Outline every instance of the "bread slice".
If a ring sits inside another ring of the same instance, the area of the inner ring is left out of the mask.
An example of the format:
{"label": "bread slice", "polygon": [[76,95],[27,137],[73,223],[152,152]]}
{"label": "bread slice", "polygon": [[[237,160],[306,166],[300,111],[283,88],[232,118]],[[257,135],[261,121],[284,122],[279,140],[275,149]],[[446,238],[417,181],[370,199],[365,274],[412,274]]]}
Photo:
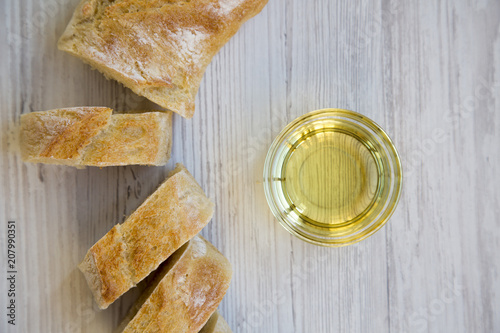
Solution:
{"label": "bread slice", "polygon": [[138,94],[147,98],[165,108],[174,111],[187,118],[191,118],[194,113],[194,102],[201,80],[206,68],[215,54],[237,31],[243,23],[261,11],[268,0],[242,0],[236,1],[214,0],[198,0],[194,1],[174,0],[82,0],[76,9],[72,18],[58,43],[58,48],[78,57],[100,71],[107,77],[117,80]]}
{"label": "bread slice", "polygon": [[166,332],[199,332],[215,311],[222,300],[229,286],[232,275],[232,269],[228,260],[211,244],[200,236],[196,236],[182,247],[158,269],[156,279],[131,309],[129,313],[118,329],[119,332],[129,333]]}
{"label": "bread slice", "polygon": [[77,167],[92,166],[111,166],[135,164],[148,165],[165,165],[170,157],[172,137],[172,112],[151,112],[132,114],[113,114],[111,109],[103,107],[76,107],[28,113],[21,116],[21,157],[25,162],[69,165]]}
{"label": "bread slice", "polygon": [[135,212],[131,214],[123,224],[114,226],[108,233],[89,249],[83,261],[79,266],[85,277],[99,307],[105,309],[120,296],[143,279],[156,268],[175,251],[200,231],[211,220],[214,205],[205,195],[200,186],[183,165],[178,164],[169,177]]}
{"label": "bread slice", "polygon": [[232,333],[232,331],[227,323],[224,319],[219,313],[217,310],[210,318],[203,328],[198,332],[201,333]]}

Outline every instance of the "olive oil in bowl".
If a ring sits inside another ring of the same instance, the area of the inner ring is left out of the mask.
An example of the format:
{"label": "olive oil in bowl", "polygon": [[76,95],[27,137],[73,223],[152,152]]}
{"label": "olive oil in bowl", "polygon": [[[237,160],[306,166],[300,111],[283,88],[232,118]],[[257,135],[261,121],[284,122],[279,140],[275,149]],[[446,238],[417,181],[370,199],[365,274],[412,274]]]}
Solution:
{"label": "olive oil in bowl", "polygon": [[366,117],[351,111],[336,109],[326,109],[309,113],[289,124],[275,140],[267,155],[264,171],[264,184],[267,199],[273,213],[287,230],[299,237],[315,244],[327,246],[343,246],[362,240],[378,230],[390,216],[397,204],[401,188],[401,167],[398,155],[390,139],[380,127]]}

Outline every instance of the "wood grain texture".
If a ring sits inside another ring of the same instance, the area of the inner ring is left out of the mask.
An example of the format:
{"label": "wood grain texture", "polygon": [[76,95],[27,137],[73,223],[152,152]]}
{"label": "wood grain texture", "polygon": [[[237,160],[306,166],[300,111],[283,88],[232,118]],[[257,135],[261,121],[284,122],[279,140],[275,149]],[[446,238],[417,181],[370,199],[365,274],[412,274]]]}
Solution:
{"label": "wood grain texture", "polygon": [[[17,220],[17,326],[6,323],[6,296],[0,302],[0,332],[109,332],[116,327],[144,286],[132,290],[105,311],[96,311],[86,282],[76,267],[90,246],[118,222],[122,222],[161,183],[176,162],[183,162],[216,204],[214,219],[201,233],[232,261],[234,269],[233,282],[219,310],[235,332],[500,332],[500,260],[500,179],[497,167],[500,163],[500,2],[493,0],[461,1],[329,1],[271,0],[262,13],[247,23],[214,58],[205,75],[196,102],[197,111],[190,121],[174,115],[172,159],[166,167],[123,167],[76,169],[59,166],[22,164],[16,150],[15,127],[22,113],[71,106],[106,106],[118,110],[151,109],[155,106],[55,47],[78,0],[0,0],[0,119],[1,139],[0,210],[1,296],[6,293],[6,219]],[[404,173],[403,195],[395,214],[383,229],[359,244],[339,249],[317,248],[291,236],[273,219],[265,200],[262,184],[262,167],[268,146],[286,123],[308,111],[328,107],[357,110],[380,124],[393,139],[402,157]]]}

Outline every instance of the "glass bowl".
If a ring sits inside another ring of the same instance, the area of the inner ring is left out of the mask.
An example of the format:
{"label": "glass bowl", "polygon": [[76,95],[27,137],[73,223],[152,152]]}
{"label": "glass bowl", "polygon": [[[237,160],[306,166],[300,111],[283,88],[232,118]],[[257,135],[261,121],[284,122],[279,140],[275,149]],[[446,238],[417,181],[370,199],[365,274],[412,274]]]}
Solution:
{"label": "glass bowl", "polygon": [[370,236],[382,227],[393,213],[398,203],[402,187],[402,170],[399,156],[390,138],[375,122],[356,112],[339,109],[323,109],[308,113],[296,119],[286,126],[273,142],[267,154],[264,166],[264,188],[267,201],[273,214],[284,228],[294,235],[306,241],[317,245],[335,247],[356,243]]}

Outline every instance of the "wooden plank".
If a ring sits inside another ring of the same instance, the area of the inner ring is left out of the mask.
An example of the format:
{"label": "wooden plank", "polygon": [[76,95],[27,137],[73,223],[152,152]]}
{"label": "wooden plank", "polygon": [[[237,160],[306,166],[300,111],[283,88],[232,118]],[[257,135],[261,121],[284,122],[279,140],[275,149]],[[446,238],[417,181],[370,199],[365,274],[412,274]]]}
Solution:
{"label": "wooden plank", "polygon": [[[105,311],[97,312],[83,276],[75,269],[89,247],[115,224],[124,220],[163,180],[176,162],[183,162],[217,205],[213,220],[201,233],[222,251],[234,265],[234,279],[220,311],[235,332],[492,332],[500,330],[500,292],[498,252],[500,248],[500,178],[496,166],[500,164],[500,38],[500,3],[493,1],[453,1],[408,3],[358,0],[349,2],[282,0],[271,1],[262,13],[244,25],[214,59],[207,70],[196,101],[197,111],[191,121],[175,116],[172,160],[164,167],[71,168],[24,164],[17,154],[15,126],[22,113],[53,108],[85,105],[108,106],[117,110],[152,109],[156,106],[72,57],[57,50],[56,44],[78,0],[0,1],[0,45],[5,45],[0,53],[0,199],[0,251],[2,260],[0,290],[4,296],[7,289],[7,220],[16,219],[17,233],[16,327],[7,324],[5,296],[1,303],[0,332],[109,332],[115,328],[144,286],[132,290]],[[277,223],[267,207],[262,186],[262,167],[268,146],[286,123],[306,112],[325,107],[338,107],[359,111],[379,123],[393,139],[401,155],[404,171],[404,185],[400,204],[390,222],[374,236],[358,244],[338,249],[319,248],[292,237]]]}

